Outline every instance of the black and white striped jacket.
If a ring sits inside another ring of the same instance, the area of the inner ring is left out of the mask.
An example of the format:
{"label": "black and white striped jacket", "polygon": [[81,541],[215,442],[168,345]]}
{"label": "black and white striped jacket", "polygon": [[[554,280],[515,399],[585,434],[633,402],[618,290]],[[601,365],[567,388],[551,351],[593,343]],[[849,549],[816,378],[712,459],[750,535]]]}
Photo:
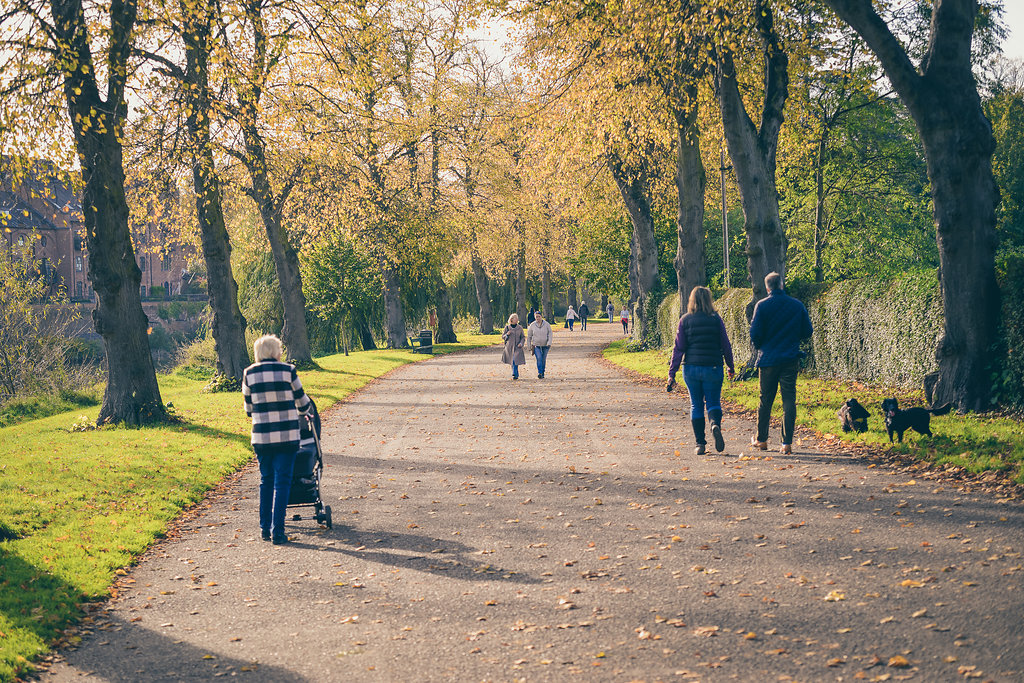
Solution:
{"label": "black and white striped jacket", "polygon": [[294,366],[280,361],[268,360],[253,364],[244,371],[242,390],[246,412],[253,420],[251,442],[255,445],[299,445],[300,437],[299,413],[305,413],[310,404],[310,399],[305,393]]}

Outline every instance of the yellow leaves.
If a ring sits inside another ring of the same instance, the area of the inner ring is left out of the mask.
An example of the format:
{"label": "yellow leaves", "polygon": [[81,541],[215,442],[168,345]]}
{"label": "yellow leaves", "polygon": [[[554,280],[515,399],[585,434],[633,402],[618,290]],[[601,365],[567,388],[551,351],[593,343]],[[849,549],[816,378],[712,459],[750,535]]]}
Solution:
{"label": "yellow leaves", "polygon": [[904,579],[899,585],[903,587],[913,587],[917,588],[922,587],[926,584],[922,581],[910,579]]}
{"label": "yellow leaves", "polygon": [[719,630],[720,630],[718,626],[705,626],[701,627],[698,627],[693,631],[693,635],[703,637],[714,637],[718,635]]}
{"label": "yellow leaves", "polygon": [[346,617],[342,618],[339,622],[341,624],[346,624],[357,623],[359,619],[359,615],[353,615]]}
{"label": "yellow leaves", "polygon": [[842,665],[846,663],[845,658],[835,657],[827,660],[826,665],[829,667],[837,667]]}
{"label": "yellow leaves", "polygon": [[887,666],[894,668],[905,668],[910,666],[910,662],[906,658],[901,655],[895,655],[889,659]]}
{"label": "yellow leaves", "polygon": [[744,639],[749,641],[756,640],[758,639],[758,635],[754,632],[747,632],[743,637]]}
{"label": "yellow leaves", "polygon": [[845,593],[837,590],[833,590],[826,595],[824,599],[827,602],[837,602],[841,601],[846,600]]}

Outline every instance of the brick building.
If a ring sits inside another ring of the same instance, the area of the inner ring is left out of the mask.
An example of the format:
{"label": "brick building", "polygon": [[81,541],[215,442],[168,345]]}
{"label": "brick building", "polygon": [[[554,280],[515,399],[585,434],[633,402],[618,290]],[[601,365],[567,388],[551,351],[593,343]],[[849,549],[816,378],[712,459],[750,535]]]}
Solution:
{"label": "brick building", "polygon": [[[88,277],[88,256],[84,236],[84,223],[80,198],[68,182],[55,174],[49,164],[38,162],[31,177],[15,181],[8,169],[4,159],[0,159],[0,228],[9,253],[29,245],[38,271],[47,278],[52,296],[63,289],[72,301],[85,302],[95,299]],[[142,272],[140,292],[143,299],[162,299],[189,293],[192,277],[188,270],[188,259],[194,255],[179,239],[176,231],[171,229],[158,208],[150,204],[147,219],[140,225],[133,225],[132,236],[137,262]]]}
{"label": "brick building", "polygon": [[83,237],[84,225],[81,204],[77,195],[65,181],[58,177],[45,165],[37,164],[39,172],[21,182],[15,183],[6,168],[0,167],[0,229],[7,244],[8,252],[29,246],[39,272],[45,276],[53,294],[62,289],[74,300],[84,301],[93,299],[93,293],[87,277],[88,260]]}

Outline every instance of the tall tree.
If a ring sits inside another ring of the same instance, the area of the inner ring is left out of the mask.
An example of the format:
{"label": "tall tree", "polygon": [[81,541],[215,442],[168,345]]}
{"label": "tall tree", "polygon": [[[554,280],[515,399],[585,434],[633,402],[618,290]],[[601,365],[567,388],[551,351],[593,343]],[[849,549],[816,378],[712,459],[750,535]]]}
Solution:
{"label": "tall tree", "polygon": [[242,45],[236,50],[237,72],[236,103],[231,109],[242,134],[244,149],[228,149],[240,160],[248,172],[250,183],[242,189],[257,205],[269,242],[280,286],[285,321],[280,335],[289,359],[304,363],[312,362],[312,358],[306,321],[306,308],[298,256],[283,223],[283,213],[291,192],[303,171],[304,160],[295,161],[278,188],[274,187],[268,155],[267,143],[261,130],[263,98],[272,73],[287,49],[289,36],[286,32],[276,36],[269,31],[264,13],[269,4],[262,0],[245,0],[242,4],[242,23],[251,35],[245,37],[250,43],[244,57]]}
{"label": "tall tree", "polygon": [[945,318],[944,334],[936,349],[939,372],[925,382],[929,397],[936,404],[952,403],[961,411],[987,409],[991,388],[988,363],[996,339],[1000,310],[994,263],[996,244],[996,207],[1000,198],[991,167],[995,143],[991,126],[984,113],[972,69],[972,41],[978,9],[977,0],[934,0],[927,50],[921,63],[915,67],[907,52],[869,0],[825,0],[828,5],[863,38],[877,56],[894,88],[910,111],[924,145],[934,207]]}
{"label": "tall tree", "polygon": [[[89,263],[88,277],[99,299],[92,316],[97,332],[102,336],[106,355],[107,380],[98,422],[138,425],[165,416],[147,337],[148,322],[140,300],[141,271],[137,265],[128,223],[129,209],[126,198],[122,138],[128,111],[124,92],[134,70],[131,58],[138,8],[136,0],[112,0],[106,8],[87,11],[81,0],[48,0],[49,19],[42,4],[25,1],[9,3],[0,17],[0,30],[8,39],[4,61],[14,68],[4,73],[5,88],[14,93],[27,93],[31,81],[59,84],[73,137],[82,179],[82,198]],[[33,102],[24,109],[46,109],[46,103]],[[33,139],[33,132],[26,129],[21,133]]]}
{"label": "tall tree", "polygon": [[762,49],[764,64],[764,90],[759,124],[755,124],[748,112],[740,91],[739,75],[732,48],[727,44],[720,46],[717,79],[717,87],[725,136],[741,197],[747,241],[748,270],[753,292],[753,299],[748,307],[748,317],[752,314],[754,302],[767,295],[764,283],[764,276],[773,271],[785,275],[787,240],[779,215],[779,202],[776,181],[776,154],[788,91],[788,56],[784,50],[775,27],[773,10],[765,0],[754,0],[752,10],[757,39]]}
{"label": "tall tree", "polygon": [[210,85],[210,62],[213,45],[212,35],[218,4],[182,0],[180,7],[182,15],[180,27],[186,62],[184,73],[173,70],[183,84],[194,193],[203,254],[207,271],[207,288],[212,316],[211,330],[215,345],[219,373],[240,382],[249,357],[245,336],[246,321],[238,306],[238,288],[231,269],[231,246],[225,222],[220,179],[215,166],[211,126],[213,114],[213,95]]}

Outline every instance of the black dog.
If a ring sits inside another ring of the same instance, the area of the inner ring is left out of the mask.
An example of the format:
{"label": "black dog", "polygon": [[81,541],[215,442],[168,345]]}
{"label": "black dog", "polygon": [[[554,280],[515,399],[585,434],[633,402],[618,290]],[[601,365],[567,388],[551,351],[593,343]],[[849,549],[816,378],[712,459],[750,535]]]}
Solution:
{"label": "black dog", "polygon": [[897,399],[889,398],[882,401],[881,407],[885,417],[886,429],[891,443],[895,432],[898,436],[898,441],[902,444],[904,431],[911,428],[920,434],[932,436],[929,424],[931,415],[943,415],[951,411],[951,404],[931,409],[916,407],[905,410],[899,409]]}
{"label": "black dog", "polygon": [[854,431],[862,433],[867,431],[867,419],[871,414],[854,398],[849,398],[837,412],[843,431],[846,432]]}

